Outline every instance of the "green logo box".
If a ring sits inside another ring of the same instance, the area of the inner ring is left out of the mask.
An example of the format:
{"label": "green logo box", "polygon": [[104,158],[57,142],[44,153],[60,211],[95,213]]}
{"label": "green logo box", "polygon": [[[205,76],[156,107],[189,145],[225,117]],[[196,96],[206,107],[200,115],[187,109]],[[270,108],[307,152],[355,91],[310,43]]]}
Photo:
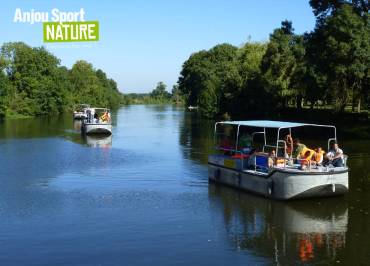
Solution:
{"label": "green logo box", "polygon": [[99,41],[99,21],[85,21],[83,22],[62,22],[64,23],[56,22],[43,22],[43,42],[76,42]]}

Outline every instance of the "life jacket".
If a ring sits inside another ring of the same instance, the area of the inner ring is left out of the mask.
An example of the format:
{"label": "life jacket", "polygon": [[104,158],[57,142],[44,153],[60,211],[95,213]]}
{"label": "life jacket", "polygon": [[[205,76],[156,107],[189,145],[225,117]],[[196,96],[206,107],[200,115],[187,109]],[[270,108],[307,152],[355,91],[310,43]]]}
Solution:
{"label": "life jacket", "polygon": [[301,153],[300,154],[301,161],[300,162],[302,166],[304,165],[308,165],[312,159],[315,154],[315,151],[306,147],[304,148],[303,148]]}
{"label": "life jacket", "polygon": [[283,167],[285,165],[286,161],[285,159],[276,159],[276,166],[281,167]]}
{"label": "life jacket", "polygon": [[101,120],[105,122],[108,121],[109,121],[109,117],[108,113],[105,113],[101,116]]}
{"label": "life jacket", "polygon": [[[306,147],[304,147],[301,152],[300,155],[302,159],[311,160],[313,156],[315,153],[315,151]],[[309,153],[309,155],[305,156],[305,155],[308,151]]]}
{"label": "life jacket", "polygon": [[326,151],[322,151],[320,152],[316,152],[314,158],[314,159],[316,162],[317,163],[322,163],[325,152]]}

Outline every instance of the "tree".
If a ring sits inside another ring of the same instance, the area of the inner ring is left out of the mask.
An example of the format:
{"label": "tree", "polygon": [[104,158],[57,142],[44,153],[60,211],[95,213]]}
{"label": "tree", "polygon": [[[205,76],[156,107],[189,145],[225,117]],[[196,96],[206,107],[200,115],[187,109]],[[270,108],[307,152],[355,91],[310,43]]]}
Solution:
{"label": "tree", "polygon": [[[1,54],[7,63],[6,70],[9,79],[12,83],[14,89],[9,104],[15,112],[27,115],[43,114],[60,111],[63,101],[62,96],[59,89],[54,86],[55,77],[60,61],[60,60],[50,53],[43,47],[35,48],[30,47],[23,43],[20,42],[16,43],[9,43],[2,45]],[[22,99],[25,103],[21,104]]]}
{"label": "tree", "polygon": [[183,95],[182,95],[178,84],[174,84],[176,85],[173,85],[172,92],[171,90],[172,100],[177,104],[179,104],[183,102]]}
{"label": "tree", "polygon": [[241,114],[250,114],[259,112],[263,109],[268,109],[269,104],[267,104],[270,97],[266,97],[266,91],[261,81],[261,67],[262,59],[266,51],[267,45],[266,43],[258,43],[248,42],[238,49],[236,63],[239,73],[240,82],[237,90],[233,92],[233,96],[229,104],[228,113],[236,115]]}
{"label": "tree", "polygon": [[275,30],[270,36],[270,40],[268,44],[266,52],[262,60],[262,73],[265,85],[271,96],[275,98],[281,107],[285,108],[289,99],[297,96],[300,82],[295,77],[299,68],[300,68],[303,60],[304,52],[303,42],[301,36],[294,35],[294,30],[290,21],[283,21],[281,27]]}
{"label": "tree", "polygon": [[74,104],[83,102],[101,106],[117,106],[122,101],[122,97],[117,88],[117,84],[112,80],[107,78],[105,73],[101,70],[95,71],[92,65],[84,61],[77,61],[70,70],[60,65],[60,60],[49,52],[43,47],[31,47],[21,42],[3,44],[0,51],[0,116],[8,114],[17,114],[30,116],[62,112],[67,109],[71,109]]}
{"label": "tree", "polygon": [[325,75],[325,86],[330,89],[327,93],[329,97],[335,100],[336,111],[343,112],[346,105],[348,104],[350,96],[352,96],[353,106],[356,99],[360,110],[361,99],[368,89],[365,85],[369,71],[370,61],[370,38],[369,15],[367,14],[362,17],[354,11],[352,6],[348,4],[342,4],[340,8],[334,10],[331,16],[326,17],[326,19],[317,25],[314,32],[310,36],[310,44],[314,51],[312,56],[316,57],[315,62],[318,71]]}
{"label": "tree", "polygon": [[228,104],[233,96],[233,92],[238,90],[241,81],[236,61],[236,57],[238,48],[229,44],[220,44],[207,51],[202,51],[192,54],[188,60],[184,64],[178,82],[180,91],[187,99],[187,105],[198,105],[202,113],[208,116],[213,116],[222,112],[228,109]]}
{"label": "tree", "polygon": [[158,81],[156,88],[152,91],[150,95],[155,98],[158,99],[162,100],[169,99],[171,95],[170,94],[170,93],[166,91],[167,86],[161,81],[159,83]]}
{"label": "tree", "polygon": [[356,12],[361,15],[364,14],[368,13],[370,9],[370,5],[369,0],[310,0],[309,2],[312,8],[315,15],[318,19],[318,23],[322,23],[327,17],[332,15],[333,13],[334,12],[341,8],[345,5],[351,5]]}
{"label": "tree", "polygon": [[188,60],[184,62],[180,75],[178,82],[180,91],[187,99],[186,101],[187,105],[192,105],[194,106],[198,105],[198,100],[200,93],[202,90],[202,85],[203,81],[207,80],[212,72],[212,64],[209,59],[209,53],[203,50],[198,52],[191,55]]}
{"label": "tree", "polygon": [[0,120],[1,120],[5,117],[6,113],[7,105],[8,98],[7,98],[10,85],[10,83],[7,77],[3,72],[0,66]]}

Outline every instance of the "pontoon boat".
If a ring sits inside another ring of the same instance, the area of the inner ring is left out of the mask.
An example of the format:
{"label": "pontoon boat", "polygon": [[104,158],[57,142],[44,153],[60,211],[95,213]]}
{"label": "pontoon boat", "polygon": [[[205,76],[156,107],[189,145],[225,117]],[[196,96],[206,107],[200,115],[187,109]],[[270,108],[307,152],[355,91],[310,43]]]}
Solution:
{"label": "pontoon boat", "polygon": [[81,130],[83,134],[108,134],[108,135],[112,133],[112,126],[111,121],[110,110],[106,108],[88,108],[87,110],[86,108],[87,118],[83,120]]}
{"label": "pontoon boat", "polygon": [[74,112],[73,113],[73,119],[79,120],[86,119],[87,117],[86,111],[89,107],[90,109],[90,105],[86,104],[81,104],[76,107]]}
{"label": "pontoon boat", "polygon": [[[335,126],[261,120],[257,121],[237,121],[219,122],[215,124],[215,142],[217,143],[221,128],[228,128],[227,136],[228,144],[216,145],[218,154],[210,155],[208,160],[209,170],[209,180],[258,194],[270,198],[285,200],[289,199],[319,197],[341,195],[348,191],[348,174],[349,170],[346,164],[347,156],[343,155],[343,165],[335,167],[330,164],[324,165],[305,158],[293,157],[293,143],[288,143],[284,137],[288,135],[294,138],[298,136],[298,132],[302,133],[308,128],[317,130],[316,138],[322,137],[329,148],[337,139]],[[241,143],[249,139],[249,144]],[[230,141],[233,137],[234,142]]]}

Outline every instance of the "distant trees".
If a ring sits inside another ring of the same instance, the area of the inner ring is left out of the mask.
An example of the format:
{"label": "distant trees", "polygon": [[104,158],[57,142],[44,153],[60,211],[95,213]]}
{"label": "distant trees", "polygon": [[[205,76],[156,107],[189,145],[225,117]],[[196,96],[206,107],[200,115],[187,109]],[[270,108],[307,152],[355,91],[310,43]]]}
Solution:
{"label": "distant trees", "polygon": [[21,42],[15,42],[13,43],[6,43],[1,47],[0,54],[0,116],[13,115],[24,115],[29,116],[61,112],[67,109],[71,109],[74,104],[83,102],[101,106],[108,106],[113,107],[118,105],[122,99],[122,95],[118,92],[116,84],[113,80],[107,78],[104,72],[100,70],[95,70],[92,65],[84,61],[77,61],[70,70],[60,65],[60,60],[42,47],[31,47]]}
{"label": "distant trees", "polygon": [[174,84],[171,93],[172,101],[176,104],[182,104],[184,100],[184,98],[179,88],[178,84]]}
{"label": "distant trees", "polygon": [[124,95],[124,103],[127,104],[169,104],[173,103],[178,104],[183,104],[183,96],[179,90],[177,85],[174,85],[171,93],[167,91],[167,86],[164,82],[160,81],[153,90],[149,93],[130,93]]}
{"label": "distant trees", "polygon": [[159,100],[167,100],[171,98],[171,94],[170,93],[166,91],[167,86],[161,81],[159,83],[158,81],[156,88],[152,90],[151,94],[150,92],[151,97],[155,98]]}
{"label": "distant trees", "polygon": [[303,103],[309,104],[312,108],[317,102],[331,104],[335,112],[343,112],[346,106],[350,103],[360,111],[361,103],[369,104],[370,56],[370,27],[369,2],[365,0],[358,1],[332,0],[311,0],[310,3],[317,18],[317,22],[314,31],[301,35],[295,34],[292,23],[288,21],[283,21],[280,28],[274,29],[267,43],[253,43],[249,42],[239,48],[228,44],[217,45],[208,51],[202,50],[191,55],[188,60],[184,62],[178,82],[179,89],[186,99],[187,105],[198,105],[202,113],[208,116],[212,116],[226,113],[237,114],[245,112],[258,114],[278,111],[287,107],[301,109]]}

